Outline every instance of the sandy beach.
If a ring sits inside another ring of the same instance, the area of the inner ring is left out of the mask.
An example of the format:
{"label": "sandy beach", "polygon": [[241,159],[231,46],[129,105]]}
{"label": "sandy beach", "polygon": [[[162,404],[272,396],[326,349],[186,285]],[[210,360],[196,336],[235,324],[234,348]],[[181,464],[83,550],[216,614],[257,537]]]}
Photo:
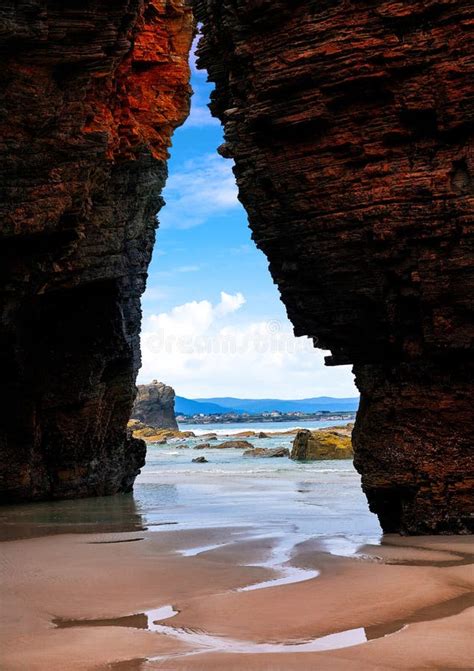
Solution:
{"label": "sandy beach", "polygon": [[277,577],[278,571],[258,566],[278,544],[276,539],[248,540],[242,527],[184,531],[69,534],[3,542],[1,547],[4,582],[2,589],[2,668],[6,671],[48,671],[94,669],[328,669],[472,669],[474,602],[471,595],[474,574],[468,558],[473,549],[470,538],[415,538],[385,537],[381,546],[364,546],[352,557],[337,556],[309,541],[297,547],[290,566],[319,572],[317,576],[301,582],[249,590],[242,589]]}

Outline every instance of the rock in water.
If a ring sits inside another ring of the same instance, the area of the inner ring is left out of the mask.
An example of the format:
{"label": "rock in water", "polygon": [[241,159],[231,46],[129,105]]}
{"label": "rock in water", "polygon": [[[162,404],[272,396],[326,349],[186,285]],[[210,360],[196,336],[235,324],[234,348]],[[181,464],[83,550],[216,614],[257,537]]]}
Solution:
{"label": "rock in water", "polygon": [[195,446],[194,449],[198,450],[205,449],[209,449],[211,446],[209,442],[204,442],[206,443],[201,443]]}
{"label": "rock in water", "polygon": [[135,419],[131,419],[128,423],[128,427],[134,437],[151,443],[165,444],[169,441],[173,442],[185,438],[195,437],[193,432],[189,431],[182,431],[171,429],[158,428],[153,426],[149,426]]}
{"label": "rock in water", "polygon": [[263,458],[280,457],[290,457],[290,452],[288,448],[273,448],[275,449],[267,448],[253,448],[255,449],[246,450],[243,454],[244,457],[259,457]]}
{"label": "rock in water", "polygon": [[353,364],[361,399],[353,439],[356,465],[372,511],[377,513],[385,531],[411,533],[457,533],[474,531],[474,455],[471,442],[474,434],[474,229],[472,225],[474,169],[472,146],[472,44],[467,27],[472,20],[472,1],[362,0],[355,2],[324,2],[320,0],[194,0],[196,16],[203,26],[197,65],[205,68],[216,87],[210,108],[225,126],[225,141],[219,153],[234,160],[240,199],[247,211],[253,239],[269,259],[269,268],[298,336],[308,335],[322,349],[331,350],[329,365]]}
{"label": "rock in water", "polygon": [[178,425],[176,420],[174,407],[175,403],[175,393],[173,388],[155,380],[150,384],[137,386],[137,394],[132,411],[132,418],[136,419],[144,424],[158,428],[162,428],[178,430]]}
{"label": "rock in water", "polygon": [[318,460],[349,459],[353,459],[353,452],[350,435],[336,430],[319,430],[315,431],[305,430],[300,430],[295,437],[291,453],[291,459],[301,461]]}
{"label": "rock in water", "polygon": [[254,448],[250,442],[243,440],[231,440],[229,441],[225,441],[222,443],[217,444],[213,446],[216,449],[243,449],[245,450]]}
{"label": "rock in water", "polygon": [[208,463],[208,461],[204,456],[200,456],[200,457],[193,458],[192,461],[194,463]]}
{"label": "rock in water", "polygon": [[189,109],[189,79],[188,52],[194,29],[190,6],[186,1],[128,0],[73,2],[16,2],[5,0],[0,11],[2,27],[0,37],[2,92],[0,111],[0,217],[0,358],[2,403],[0,421],[0,501],[14,501],[103,495],[130,490],[145,457],[145,444],[127,432],[139,364],[140,302],[155,238],[156,214],[163,202],[160,195],[167,173],[167,152],[173,130],[185,120]]}

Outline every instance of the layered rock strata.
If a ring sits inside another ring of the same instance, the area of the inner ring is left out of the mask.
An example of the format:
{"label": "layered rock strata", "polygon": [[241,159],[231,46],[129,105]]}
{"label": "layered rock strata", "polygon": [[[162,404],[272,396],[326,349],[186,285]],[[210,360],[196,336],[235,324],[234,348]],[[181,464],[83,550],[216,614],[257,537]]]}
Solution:
{"label": "layered rock strata", "polygon": [[155,380],[150,384],[137,386],[137,395],[132,410],[132,418],[152,427],[159,428],[178,430],[178,426],[175,414],[175,393],[173,388]]}
{"label": "layered rock strata", "polygon": [[0,113],[0,210],[2,216],[0,258],[0,356],[2,409],[0,419],[0,499],[10,501],[109,494],[129,490],[144,460],[145,444],[131,437],[126,428],[134,397],[134,384],[139,362],[140,302],[155,236],[155,216],[162,204],[160,193],[166,178],[166,159],[171,134],[188,114],[189,84],[188,52],[193,32],[192,14],[185,0],[117,0],[112,3],[93,0],[83,4],[70,0],[6,0],[0,9],[0,76],[4,93]]}
{"label": "layered rock strata", "polygon": [[466,0],[328,2],[319,0],[195,0],[196,18],[204,24],[199,50],[199,65],[206,68],[216,86],[211,108],[224,124],[226,138],[220,153],[234,159],[240,199],[248,212],[254,239],[270,260],[270,269],[298,335],[311,336],[318,347],[331,350],[329,365],[352,363],[362,398],[353,437],[356,463],[371,509],[378,515],[384,530],[411,533],[472,532],[474,521],[472,437],[474,433],[472,340],[474,291],[472,217],[473,210],[472,91],[470,83],[472,4]]}

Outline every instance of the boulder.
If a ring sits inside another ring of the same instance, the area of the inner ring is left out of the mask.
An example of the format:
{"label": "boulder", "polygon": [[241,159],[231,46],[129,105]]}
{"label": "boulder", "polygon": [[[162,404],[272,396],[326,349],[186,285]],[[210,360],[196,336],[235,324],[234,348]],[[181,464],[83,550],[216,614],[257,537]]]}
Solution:
{"label": "boulder", "polygon": [[203,449],[207,449],[211,447],[209,442],[204,442],[206,443],[202,443],[195,446],[194,449],[199,450]]}
{"label": "boulder", "polygon": [[208,463],[208,461],[204,456],[200,456],[193,459],[192,460],[193,463]]}
{"label": "boulder", "polygon": [[253,449],[253,445],[247,441],[243,440],[231,440],[215,445],[215,449],[231,449],[229,448],[238,449],[242,449],[244,450]]}
{"label": "boulder", "polygon": [[245,457],[260,457],[264,458],[277,457],[290,457],[290,452],[288,448],[276,448],[272,449],[260,448],[255,448],[250,450],[246,450],[243,455]]}
{"label": "boulder", "polygon": [[291,458],[298,461],[318,460],[351,459],[353,456],[352,443],[347,427],[332,427],[329,429],[313,431],[305,430],[300,430],[295,437],[291,453]]}

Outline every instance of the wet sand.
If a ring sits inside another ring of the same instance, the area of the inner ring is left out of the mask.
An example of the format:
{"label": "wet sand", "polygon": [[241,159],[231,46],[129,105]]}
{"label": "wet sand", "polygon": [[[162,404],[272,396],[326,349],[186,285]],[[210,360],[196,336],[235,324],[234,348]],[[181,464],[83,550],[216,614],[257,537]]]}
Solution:
{"label": "wet sand", "polygon": [[[47,536],[6,541],[0,544],[2,579],[0,665],[3,671],[65,671],[87,670],[144,671],[148,669],[271,670],[338,670],[433,669],[449,671],[474,668],[474,605],[471,597],[474,578],[472,563],[472,538],[403,538],[386,535],[381,545],[362,545],[349,553],[330,540],[320,538],[285,547],[285,537],[259,537],[257,528],[251,526],[186,530],[162,527],[160,531],[140,530]],[[287,584],[266,583],[286,575]],[[259,589],[244,588],[261,584]]]}

